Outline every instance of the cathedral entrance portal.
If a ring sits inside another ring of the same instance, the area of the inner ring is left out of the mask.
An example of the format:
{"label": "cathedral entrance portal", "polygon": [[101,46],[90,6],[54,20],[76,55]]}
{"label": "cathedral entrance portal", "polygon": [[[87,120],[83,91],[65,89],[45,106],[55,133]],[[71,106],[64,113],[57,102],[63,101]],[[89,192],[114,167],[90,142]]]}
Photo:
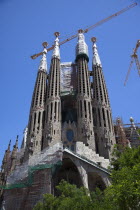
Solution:
{"label": "cathedral entrance portal", "polygon": [[58,190],[57,192],[56,186],[61,182],[59,181],[64,180],[71,184],[73,184],[77,186],[78,187],[79,187],[83,186],[81,178],[77,168],[73,162],[68,158],[64,158],[62,163],[62,167],[59,170],[55,175],[54,180],[53,178],[54,182],[54,194],[57,195],[58,195]]}

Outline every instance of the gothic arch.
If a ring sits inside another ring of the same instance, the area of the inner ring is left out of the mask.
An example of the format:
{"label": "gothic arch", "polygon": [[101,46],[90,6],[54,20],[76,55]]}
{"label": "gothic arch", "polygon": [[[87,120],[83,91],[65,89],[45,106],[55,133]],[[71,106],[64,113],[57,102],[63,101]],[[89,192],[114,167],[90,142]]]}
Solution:
{"label": "gothic arch", "polygon": [[88,172],[88,185],[89,191],[93,191],[97,188],[101,189],[99,190],[104,190],[106,187],[105,183],[100,175],[96,172]]}
{"label": "gothic arch", "polygon": [[62,180],[64,180],[70,183],[70,184],[74,184],[78,187],[84,186],[83,185],[82,181],[80,175],[80,174],[77,167],[70,158],[65,157],[62,162],[62,166],[61,167],[55,174],[53,180],[53,184],[54,182],[53,186],[54,194],[57,195],[58,193],[56,187],[60,182]]}

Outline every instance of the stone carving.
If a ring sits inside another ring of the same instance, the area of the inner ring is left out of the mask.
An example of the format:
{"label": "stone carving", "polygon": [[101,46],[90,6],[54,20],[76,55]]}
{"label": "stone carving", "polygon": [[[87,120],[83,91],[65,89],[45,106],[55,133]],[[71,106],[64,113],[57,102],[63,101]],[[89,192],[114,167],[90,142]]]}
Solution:
{"label": "stone carving", "polygon": [[52,136],[53,126],[51,122],[49,122],[47,127],[47,131],[46,134],[47,132],[46,136],[49,141],[53,140],[52,139]]}
{"label": "stone carving", "polygon": [[90,136],[90,129],[89,122],[86,121],[88,120],[84,120],[83,127],[84,136],[88,138],[89,140]]}
{"label": "stone carving", "polygon": [[[64,143],[64,147],[72,147],[72,144],[74,146],[77,139],[77,128],[75,122],[72,122],[71,124],[70,120],[68,123],[66,122],[65,121],[62,127],[62,142]],[[73,137],[71,141],[68,140],[67,135],[67,131],[70,130],[73,132]]]}

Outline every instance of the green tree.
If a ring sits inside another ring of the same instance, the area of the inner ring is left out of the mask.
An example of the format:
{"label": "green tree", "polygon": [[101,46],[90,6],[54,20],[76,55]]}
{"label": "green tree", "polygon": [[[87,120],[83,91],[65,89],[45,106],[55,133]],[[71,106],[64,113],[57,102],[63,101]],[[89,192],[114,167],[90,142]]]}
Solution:
{"label": "green tree", "polygon": [[87,210],[140,210],[140,147],[138,148],[127,148],[123,149],[123,152],[118,151],[117,148],[114,150],[114,154],[115,158],[112,159],[110,172],[111,170],[112,185],[107,188],[103,192],[98,189],[95,190],[95,192],[90,192],[86,189],[82,187],[83,188],[78,188],[74,185],[72,185],[63,180],[60,183],[57,187],[60,194],[58,197],[56,197],[50,194],[45,194],[43,198],[43,202],[39,202],[35,207],[34,210],[44,210],[42,209],[49,210]]}
{"label": "green tree", "polygon": [[106,199],[113,204],[119,209],[124,210],[130,209],[139,210],[140,208],[140,147],[136,148],[125,148],[123,152],[118,152],[117,148],[114,153],[118,157],[113,159],[111,164],[112,164],[111,176],[112,180],[112,185],[105,190],[105,199]]}
{"label": "green tree", "polygon": [[60,196],[56,197],[50,194],[45,194],[43,197],[43,202],[39,202],[34,208],[34,210],[97,210],[97,209],[101,210],[108,209],[112,209],[108,207],[112,206],[104,201],[104,197],[103,192],[102,192],[98,189],[90,195],[88,190],[85,188],[84,187],[78,188],[74,185],[72,185],[63,180],[62,180],[58,186],[57,187],[58,191],[59,189]]}
{"label": "green tree", "polygon": [[39,202],[34,209],[37,210],[45,209],[48,210],[54,210],[56,209],[61,210],[70,209],[68,210],[79,209],[92,209],[91,206],[91,201],[89,196],[88,195],[88,191],[84,188],[78,188],[74,185],[72,185],[63,180],[62,180],[58,186],[57,187],[58,192],[59,190],[60,196],[56,197],[50,194],[45,194],[43,198],[43,202]]}

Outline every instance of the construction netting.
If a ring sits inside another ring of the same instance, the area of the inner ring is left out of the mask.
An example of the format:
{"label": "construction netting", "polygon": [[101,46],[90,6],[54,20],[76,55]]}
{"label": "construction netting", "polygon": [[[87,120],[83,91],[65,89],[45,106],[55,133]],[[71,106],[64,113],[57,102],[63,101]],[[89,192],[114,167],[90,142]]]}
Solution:
{"label": "construction netting", "polygon": [[34,155],[27,161],[23,164],[19,166],[17,166],[15,170],[7,177],[7,181],[5,186],[0,186],[0,188],[5,189],[21,188],[29,186],[31,186],[33,182],[33,175],[35,171],[46,169],[51,169],[51,174],[53,175],[56,171],[62,164],[62,160],[63,148],[61,143],[58,143],[47,149],[45,149],[40,153],[36,155]]}
{"label": "construction netting", "polygon": [[63,62],[65,63],[61,63],[61,95],[66,95],[73,94],[76,90],[76,69],[73,63],[71,62]]}

